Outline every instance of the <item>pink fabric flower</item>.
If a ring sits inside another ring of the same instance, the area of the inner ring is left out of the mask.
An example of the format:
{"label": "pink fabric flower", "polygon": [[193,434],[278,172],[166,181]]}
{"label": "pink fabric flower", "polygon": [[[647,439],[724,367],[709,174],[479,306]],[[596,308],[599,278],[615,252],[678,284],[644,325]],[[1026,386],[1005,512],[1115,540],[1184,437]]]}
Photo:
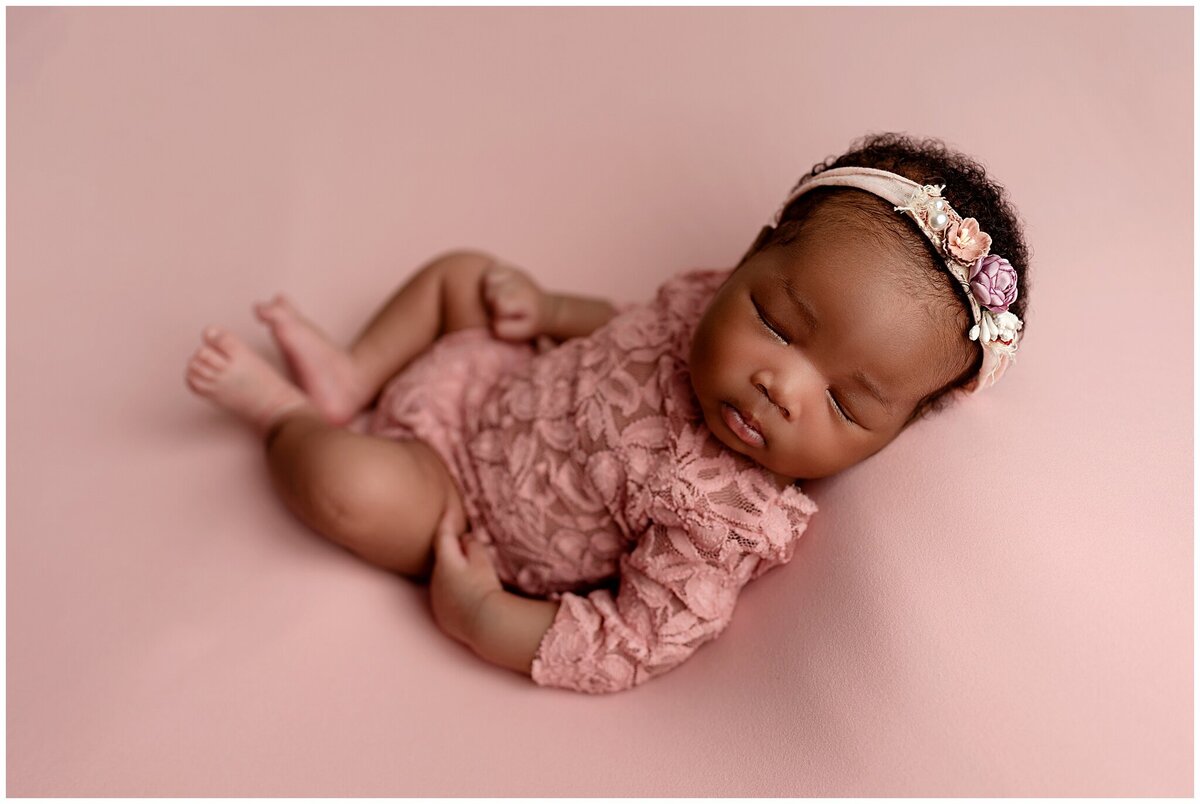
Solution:
{"label": "pink fabric flower", "polygon": [[621,690],[633,686],[634,678],[634,667],[629,661],[620,655],[613,653],[602,657],[599,661],[597,670],[603,680],[602,685],[605,690]]}
{"label": "pink fabric flower", "polygon": [[727,592],[719,573],[707,566],[696,569],[684,585],[683,597],[687,605],[698,617],[708,620],[719,618],[730,603]]}
{"label": "pink fabric flower", "polygon": [[969,281],[973,294],[980,304],[995,313],[1007,312],[1009,306],[1016,300],[1018,291],[1016,271],[1007,260],[996,255],[989,255],[980,259],[970,270]]}
{"label": "pink fabric flower", "polygon": [[980,231],[977,220],[973,218],[968,218],[964,220],[952,222],[947,231],[946,242],[947,247],[953,255],[964,262],[977,260],[987,254],[991,244],[991,237],[986,233]]}
{"label": "pink fabric flower", "polygon": [[541,646],[543,652],[549,655],[559,654],[569,656],[576,656],[585,655],[593,648],[594,636],[588,632],[574,619],[570,617],[560,617],[552,624],[557,626],[548,631],[544,638],[546,643]]}

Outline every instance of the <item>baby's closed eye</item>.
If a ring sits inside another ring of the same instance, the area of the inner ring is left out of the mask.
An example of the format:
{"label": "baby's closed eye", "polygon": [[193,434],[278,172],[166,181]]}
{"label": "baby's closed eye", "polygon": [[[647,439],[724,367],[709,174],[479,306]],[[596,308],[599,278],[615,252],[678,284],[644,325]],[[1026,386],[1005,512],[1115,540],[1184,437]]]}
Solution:
{"label": "baby's closed eye", "polygon": [[754,297],[752,295],[751,301],[760,320],[769,331],[784,344],[790,343],[790,339],[784,334],[780,327],[772,322]]}

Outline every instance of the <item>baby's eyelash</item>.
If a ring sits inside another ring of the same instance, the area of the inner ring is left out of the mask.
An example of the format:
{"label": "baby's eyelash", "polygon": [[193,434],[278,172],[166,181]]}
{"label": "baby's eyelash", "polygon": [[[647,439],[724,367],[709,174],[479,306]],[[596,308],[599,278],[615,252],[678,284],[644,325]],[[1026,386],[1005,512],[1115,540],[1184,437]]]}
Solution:
{"label": "baby's eyelash", "polygon": [[789,342],[785,335],[784,335],[774,326],[767,320],[757,302],[752,297],[752,302],[759,318],[767,329],[785,344]]}
{"label": "baby's eyelash", "polygon": [[846,422],[852,424],[856,424],[856,422],[847,415],[841,405],[831,391],[828,394],[838,415]]}

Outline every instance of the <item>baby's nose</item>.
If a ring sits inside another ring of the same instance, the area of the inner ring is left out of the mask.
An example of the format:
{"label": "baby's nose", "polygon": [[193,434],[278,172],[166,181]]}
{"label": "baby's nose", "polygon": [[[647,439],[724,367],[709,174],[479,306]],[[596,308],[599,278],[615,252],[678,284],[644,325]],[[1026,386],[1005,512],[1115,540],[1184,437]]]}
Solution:
{"label": "baby's nose", "polygon": [[770,402],[778,407],[783,417],[787,420],[791,420],[791,411],[787,405],[783,403],[782,399],[778,398],[778,393],[774,396],[765,384],[761,382],[757,382],[756,387]]}

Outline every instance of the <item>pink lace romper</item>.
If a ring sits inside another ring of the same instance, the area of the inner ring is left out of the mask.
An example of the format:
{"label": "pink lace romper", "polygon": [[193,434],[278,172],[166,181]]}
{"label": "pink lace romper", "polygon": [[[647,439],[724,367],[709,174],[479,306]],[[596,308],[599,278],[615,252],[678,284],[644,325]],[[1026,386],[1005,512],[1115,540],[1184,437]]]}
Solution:
{"label": "pink lace romper", "polygon": [[677,275],[663,285],[651,303],[629,306],[593,334],[544,349],[493,339],[485,329],[461,330],[444,336],[388,384],[368,425],[368,432],[396,438],[422,438],[439,453],[459,484],[474,538],[486,543],[502,582],[513,591],[562,603],[532,662],[532,678],[537,684],[597,693],[628,689],[673,668],[728,626],[741,588],[773,567],[787,563],[816,506],[795,484],[780,490],[770,474],[749,459],[724,447],[708,430],[690,384],[687,361],[693,331],[707,304],[730,271],[700,270]]}

